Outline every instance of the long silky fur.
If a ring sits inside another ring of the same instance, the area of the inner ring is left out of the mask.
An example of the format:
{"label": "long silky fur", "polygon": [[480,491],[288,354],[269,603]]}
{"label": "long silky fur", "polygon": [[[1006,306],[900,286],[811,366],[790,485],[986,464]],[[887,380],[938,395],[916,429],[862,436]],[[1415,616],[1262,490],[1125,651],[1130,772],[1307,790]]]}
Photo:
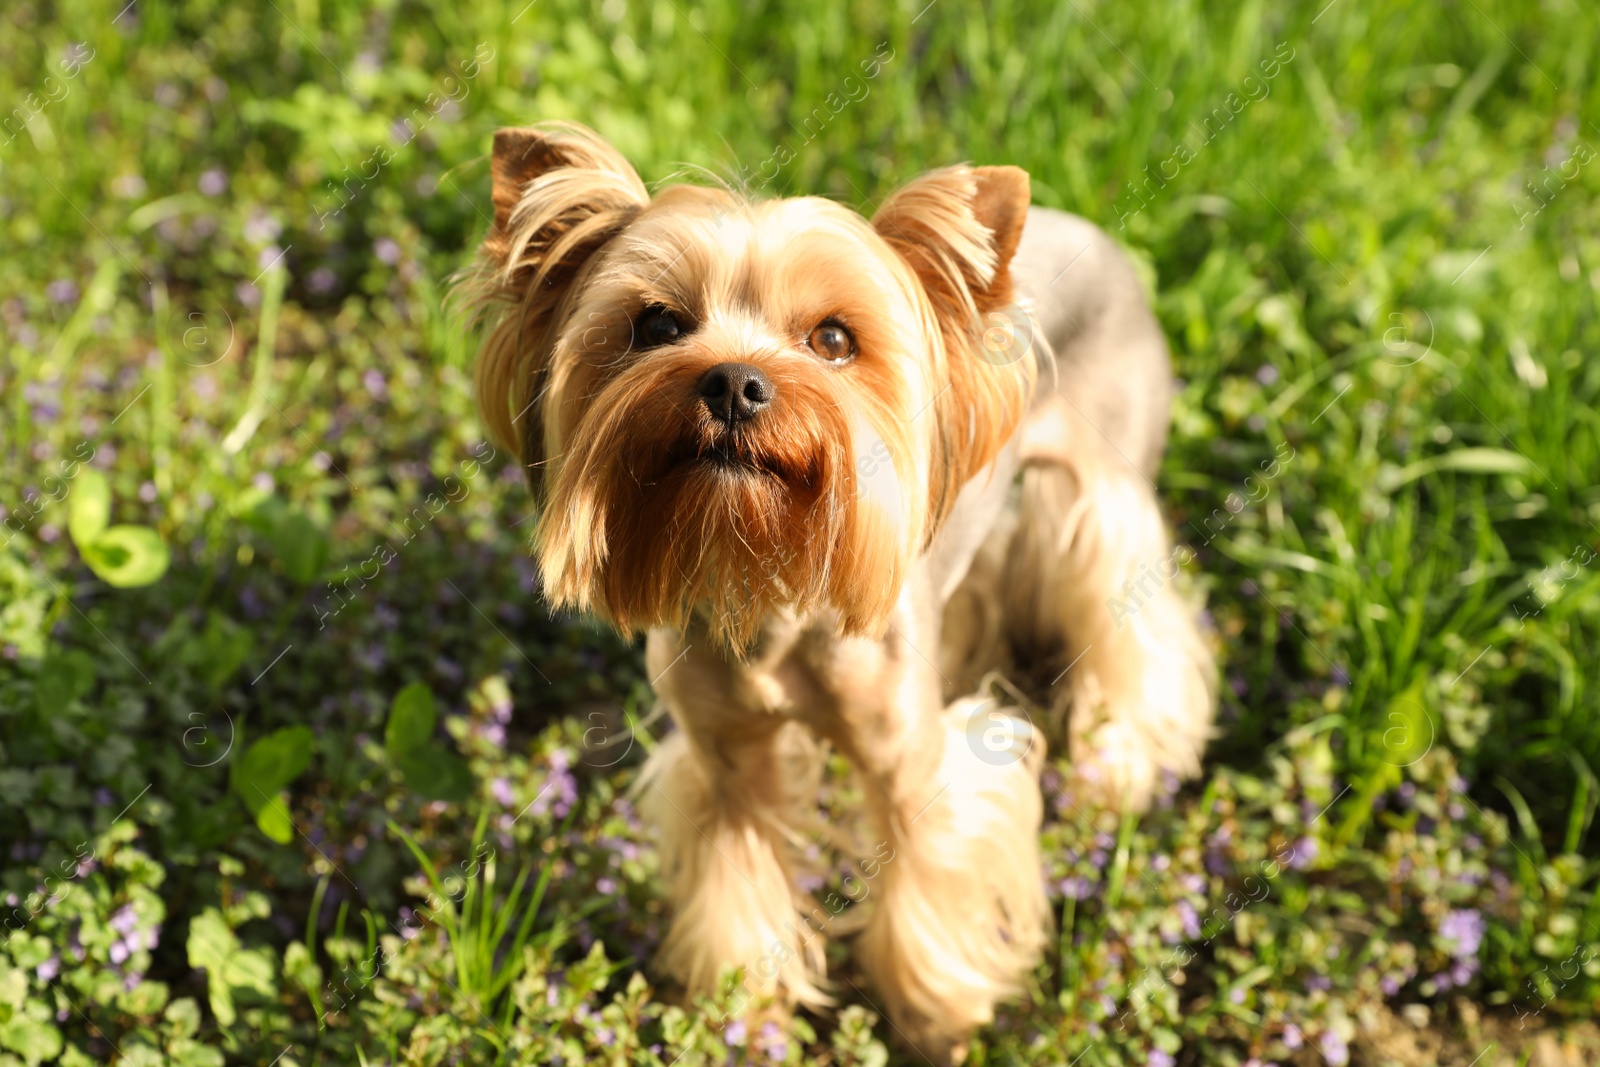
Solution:
{"label": "long silky fur", "polygon": [[[531,143],[526,161],[531,168],[548,167],[524,182],[511,174],[496,182],[496,219],[474,267],[457,283],[456,292],[469,314],[469,325],[485,331],[474,375],[477,402],[492,438],[514,449],[528,467],[540,463],[543,431],[539,404],[545,360],[551,350],[552,332],[561,322],[560,306],[573,290],[573,281],[598,248],[617,234],[649,203],[649,192],[631,165],[592,130],[570,123],[546,123],[532,129],[540,139]],[[521,190],[514,200],[505,193],[507,188]],[[511,166],[497,157],[495,167]],[[503,131],[497,138],[524,131]]]}

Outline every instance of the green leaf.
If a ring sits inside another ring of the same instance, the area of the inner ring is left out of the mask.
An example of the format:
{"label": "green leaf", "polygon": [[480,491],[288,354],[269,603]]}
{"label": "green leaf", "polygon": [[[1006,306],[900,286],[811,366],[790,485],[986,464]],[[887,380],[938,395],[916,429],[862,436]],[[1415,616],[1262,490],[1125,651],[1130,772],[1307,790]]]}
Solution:
{"label": "green leaf", "polygon": [[220,688],[249,657],[256,645],[253,632],[219,612],[210,612],[208,616],[205,630],[196,638],[186,644],[183,654],[184,662],[198,669],[203,679],[213,688]]}
{"label": "green leaf", "polygon": [[385,735],[386,751],[402,773],[408,786],[430,799],[460,801],[471,795],[473,778],[465,762],[453,752],[434,744],[433,738],[438,716],[434,696],[426,683],[414,682],[402,689],[392,703]]}
{"label": "green leaf", "polygon": [[237,1017],[227,980],[228,961],[240,952],[239,941],[216,908],[208,907],[191,921],[187,943],[188,962],[191,967],[205,969],[207,977],[208,1000],[219,1024],[225,1028],[231,1026]]}
{"label": "green leaf", "polygon": [[293,838],[293,827],[288,808],[288,795],[286,791],[279,791],[260,806],[254,813],[257,826],[265,836],[279,844],[289,844]]}
{"label": "green leaf", "polygon": [[1387,707],[1384,723],[1385,729],[1381,736],[1382,746],[1381,760],[1395,767],[1408,767],[1417,762],[1432,749],[1437,738],[1437,728],[1432,715],[1427,710],[1424,703],[1424,684],[1420,677],[1404,691],[1392,699]]}
{"label": "green leaf", "polygon": [[109,524],[111,501],[109,481],[104,473],[94,468],[83,466],[77,475],[69,506],[68,527],[72,540],[81,550],[96,538]]}
{"label": "green leaf", "polygon": [[74,1045],[69,1043],[65,1047],[61,1056],[57,1062],[60,1067],[98,1067],[96,1062]]}
{"label": "green leaf", "polygon": [[303,512],[291,511],[278,525],[271,538],[273,546],[289,577],[299,584],[308,585],[315,581],[321,573],[329,554],[329,539]]}
{"label": "green leaf", "polygon": [[270,949],[259,948],[239,953],[230,960],[227,976],[231,986],[258,994],[264,998],[272,998],[276,993],[276,969],[274,956]]}
{"label": "green leaf", "polygon": [[180,1037],[191,1037],[199,1031],[201,1020],[197,1004],[191,997],[182,997],[171,1001],[163,1013],[171,1032]]}
{"label": "green leaf", "polygon": [[79,543],[79,549],[85,561],[100,578],[116,588],[127,588],[148,585],[158,580],[166,571],[170,562],[170,553],[157,532],[148,526],[118,525],[106,529],[88,543]]}
{"label": "green leaf", "polygon": [[412,683],[401,690],[393,700],[386,728],[385,744],[388,754],[398,761],[401,756],[427,746],[432,737],[437,720],[437,714],[434,697],[427,685],[421,681]]}
{"label": "green leaf", "polygon": [[225,1058],[220,1050],[187,1038],[181,1038],[170,1041],[167,1049],[172,1067],[225,1067]]}
{"label": "green leaf", "polygon": [[128,1014],[142,1018],[157,1015],[166,1005],[170,995],[170,988],[163,981],[143,981],[132,990],[126,990],[117,997],[117,1006]]}
{"label": "green leaf", "polygon": [[278,730],[260,739],[248,747],[232,768],[232,786],[256,821],[259,828],[272,840],[282,843],[291,841],[293,830],[289,817],[285,787],[308,768],[312,752],[313,734],[307,726],[294,726]]}
{"label": "green leaf", "polygon": [[220,911],[209,906],[191,921],[187,947],[189,966],[206,970],[208,999],[219,1024],[226,1029],[238,1019],[233,996],[236,990],[249,992],[264,1000],[276,997],[276,959],[271,949],[263,948],[244,949]]}
{"label": "green leaf", "polygon": [[56,1059],[62,1051],[63,1041],[60,1031],[46,1018],[37,1018],[40,1012],[26,1011],[17,1013],[0,1026],[0,1048],[8,1049],[18,1054],[29,1067]]}
{"label": "green leaf", "polygon": [[59,714],[71,701],[87,695],[93,687],[95,674],[93,658],[81,650],[71,649],[52,653],[42,664],[35,685],[35,698],[39,712],[43,715]]}
{"label": "green leaf", "polygon": [[283,973],[303,990],[317,1008],[320,1017],[320,992],[323,983],[322,970],[304,942],[295,941],[286,945],[284,956]]}
{"label": "green leaf", "polygon": [[287,514],[288,510],[284,502],[276,496],[267,495],[256,502],[244,512],[243,519],[248,526],[263,537],[270,539]]}
{"label": "green leaf", "polygon": [[408,786],[429,799],[456,802],[463,801],[471,795],[474,779],[466,763],[456,753],[419,748],[401,754],[396,760]]}
{"label": "green leaf", "polygon": [[300,584],[310,584],[321,574],[329,555],[329,538],[305,513],[290,507],[276,497],[268,496],[254,505],[245,515],[246,524],[265,538],[290,578]]}

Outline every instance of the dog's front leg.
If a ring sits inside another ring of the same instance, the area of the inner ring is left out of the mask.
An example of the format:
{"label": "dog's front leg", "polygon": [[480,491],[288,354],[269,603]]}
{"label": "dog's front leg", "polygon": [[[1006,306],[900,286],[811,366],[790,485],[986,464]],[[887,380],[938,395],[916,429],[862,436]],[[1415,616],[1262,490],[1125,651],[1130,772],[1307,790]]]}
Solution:
{"label": "dog's front leg", "polygon": [[937,674],[912,641],[935,649],[926,614],[920,636],[893,629],[885,643],[886,663],[877,688],[883,710],[846,709],[842,731],[846,750],[861,773],[872,819],[885,845],[876,849],[869,916],[856,946],[858,961],[882,997],[898,1035],[919,1054],[937,1064],[958,1060],[973,1029],[992,1020],[995,1003],[1021,991],[1038,956],[1049,923],[1037,843],[1042,808],[1037,777],[1044,757],[1043,739],[992,701],[972,696],[942,707]]}
{"label": "dog's front leg", "polygon": [[787,859],[787,839],[795,756],[783,745],[786,720],[774,710],[759,672],[710,645],[688,643],[678,634],[660,629],[651,633],[646,662],[679,729],[655,748],[636,789],[640,811],[658,833],[663,877],[673,916],[655,962],[659,970],[682,984],[690,996],[711,995],[724,971],[741,966],[747,971],[733,1010],[755,1009],[768,998],[780,1005],[827,1003],[817,984],[823,969],[822,942],[801,919]]}

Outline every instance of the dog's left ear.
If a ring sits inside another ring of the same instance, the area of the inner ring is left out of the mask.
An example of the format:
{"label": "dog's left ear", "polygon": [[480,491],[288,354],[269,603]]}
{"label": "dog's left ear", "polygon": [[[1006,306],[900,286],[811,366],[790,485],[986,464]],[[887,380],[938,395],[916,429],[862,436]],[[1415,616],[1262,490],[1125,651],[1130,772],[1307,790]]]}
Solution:
{"label": "dog's left ear", "polygon": [[1021,238],[1031,198],[1028,173],[1010,166],[972,167],[962,165],[935,170],[912,180],[889,197],[872,219],[874,229],[914,271],[926,295],[942,341],[942,352],[935,352],[935,388],[941,390],[933,408],[937,421],[930,489],[931,534],[949,510],[962,486],[991,462],[1014,433],[1026,409],[1036,372],[1032,324],[1025,311],[1015,307],[1010,264]]}

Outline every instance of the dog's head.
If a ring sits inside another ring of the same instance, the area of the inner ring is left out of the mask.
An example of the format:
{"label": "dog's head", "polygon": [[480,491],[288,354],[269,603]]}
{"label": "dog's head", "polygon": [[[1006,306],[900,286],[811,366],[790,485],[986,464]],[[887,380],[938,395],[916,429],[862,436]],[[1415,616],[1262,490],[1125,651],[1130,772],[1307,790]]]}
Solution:
{"label": "dog's head", "polygon": [[495,219],[476,272],[465,284],[488,321],[476,381],[489,430],[520,454],[543,505],[536,541],[547,594],[554,603],[596,612],[625,632],[659,623],[681,626],[698,610],[718,639],[742,648],[772,610],[833,611],[844,633],[870,633],[882,627],[906,576],[967,481],[992,460],[1017,427],[1035,375],[1033,356],[1007,332],[1016,319],[1008,264],[1022,232],[1029,196],[1028,176],[1018,169],[953,167],[926,173],[892,195],[870,220],[822,198],[752,202],[728,190],[678,184],[651,196],[631,166],[591,130],[564,124],[498,131],[492,161]]}

